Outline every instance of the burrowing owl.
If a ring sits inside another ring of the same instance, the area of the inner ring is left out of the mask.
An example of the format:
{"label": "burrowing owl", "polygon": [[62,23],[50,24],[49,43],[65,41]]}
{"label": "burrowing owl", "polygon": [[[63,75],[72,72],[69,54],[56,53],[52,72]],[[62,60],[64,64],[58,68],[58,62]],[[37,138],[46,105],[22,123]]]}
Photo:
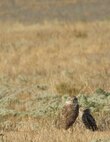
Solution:
{"label": "burrowing owl", "polygon": [[79,108],[78,99],[75,97],[71,98],[69,97],[66,102],[63,108],[61,114],[60,112],[59,123],[56,125],[60,125],[57,127],[62,128],[64,128],[66,130],[70,128],[74,123],[76,119],[78,116],[79,112]]}

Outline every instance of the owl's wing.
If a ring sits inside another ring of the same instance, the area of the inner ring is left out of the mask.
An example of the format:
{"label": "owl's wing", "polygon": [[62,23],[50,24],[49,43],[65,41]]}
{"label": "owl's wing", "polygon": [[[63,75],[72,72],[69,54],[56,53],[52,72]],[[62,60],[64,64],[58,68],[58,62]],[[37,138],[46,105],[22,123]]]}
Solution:
{"label": "owl's wing", "polygon": [[98,129],[97,128],[96,122],[92,115],[90,114],[84,114],[82,118],[84,125],[85,123],[86,128],[91,129],[91,127],[93,131]]}
{"label": "owl's wing", "polygon": [[73,111],[74,110],[73,105],[65,105],[62,110],[62,115],[64,115],[64,117],[69,117]]}

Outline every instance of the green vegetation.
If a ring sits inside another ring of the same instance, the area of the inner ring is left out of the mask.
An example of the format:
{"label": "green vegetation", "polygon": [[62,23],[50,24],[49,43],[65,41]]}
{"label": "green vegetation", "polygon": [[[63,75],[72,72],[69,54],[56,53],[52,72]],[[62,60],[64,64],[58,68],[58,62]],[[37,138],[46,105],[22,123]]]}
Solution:
{"label": "green vegetation", "polygon": [[[68,93],[62,95],[56,94],[48,94],[50,93],[42,89],[42,93],[41,94],[37,94],[39,88],[40,87],[36,85],[29,88],[25,88],[21,90],[14,89],[9,91],[7,86],[4,91],[3,89],[4,94],[11,92],[10,93],[10,95],[6,96],[2,96],[1,100],[0,101],[0,117],[2,118],[0,122],[2,125],[2,126],[10,122],[6,118],[6,117],[10,118],[13,117],[17,118],[18,117],[19,119],[24,117],[41,118],[47,118],[49,117],[54,119],[62,108],[66,100],[69,95]],[[91,109],[92,113],[94,113],[95,116],[99,122],[100,128],[101,130],[110,128],[110,118],[109,120],[110,114],[110,93],[106,92],[100,88],[91,94],[78,94],[77,96],[79,100],[80,107],[87,107]],[[3,95],[2,91],[1,94]]]}

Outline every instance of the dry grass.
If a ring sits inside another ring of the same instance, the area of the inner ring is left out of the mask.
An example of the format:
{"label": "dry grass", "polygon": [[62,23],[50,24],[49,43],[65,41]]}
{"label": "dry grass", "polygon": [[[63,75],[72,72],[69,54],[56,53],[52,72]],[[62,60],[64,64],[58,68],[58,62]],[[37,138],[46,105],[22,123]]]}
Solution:
{"label": "dry grass", "polygon": [[[88,142],[96,142],[96,140],[109,140],[110,132],[108,131],[100,132],[102,131],[94,132],[96,133],[87,130],[82,127],[79,127],[77,124],[73,130],[66,131],[57,129],[52,125],[51,121],[41,120],[37,122],[32,121],[28,120],[27,121],[27,122],[25,121],[25,125],[23,129],[23,127],[19,128],[19,131],[11,131],[4,133],[3,139],[5,140],[3,141],[14,142],[47,142],[45,141],[54,142],[63,142],[61,141],[70,142],[85,142],[85,139]],[[35,132],[32,128],[32,124],[33,125],[39,122],[40,127],[36,129],[36,131]],[[27,126],[26,123],[27,123],[28,123]]]}
{"label": "dry grass", "polygon": [[[18,23],[11,25],[8,23],[5,24],[1,23],[0,26],[1,27],[0,34],[0,72],[1,98],[4,97],[11,96],[18,91],[17,101],[10,102],[7,106],[10,110],[14,110],[23,112],[27,111],[27,108],[31,109],[35,103],[33,96],[41,96],[45,92],[52,95],[61,93],[63,95],[70,93],[76,94],[80,92],[88,92],[90,93],[100,87],[108,91],[110,90],[110,61],[109,63],[110,55],[109,51],[110,27],[110,22],[108,21],[88,23],[87,22],[71,23],[64,23],[56,21],[51,22],[44,22],[43,24],[39,24],[27,26]],[[85,140],[89,142],[96,139],[100,139],[109,138],[110,134],[110,131],[96,132],[94,133],[86,130],[76,125],[73,132],[65,132],[61,130],[56,129],[52,122],[49,118],[39,119],[32,120],[31,115],[28,119],[24,117],[17,116],[14,113],[13,119],[11,116],[7,116],[0,121],[8,120],[14,122],[15,122],[15,126],[6,124],[8,128],[4,130],[3,141],[1,137],[1,141],[12,142],[55,142],[85,142]],[[30,90],[35,84],[37,87]],[[29,100],[33,101],[34,103],[29,103]],[[24,121],[23,125],[19,123]],[[25,104],[27,100],[29,104]],[[25,89],[25,92],[21,91]],[[42,103],[46,103],[47,100]],[[4,96],[1,95],[4,93]]]}
{"label": "dry grass", "polygon": [[[6,138],[6,141],[11,142],[32,142],[30,141],[35,142],[47,142],[45,141],[54,142],[63,142],[61,141],[70,142],[85,142],[86,139],[87,142],[91,142],[93,139],[94,141],[98,139],[100,140],[101,139],[109,139],[110,133],[110,132],[98,132],[94,133],[86,131],[84,132],[79,131],[76,133],[71,133],[60,131],[53,129],[49,129],[49,131],[47,128],[43,128],[43,130],[41,131],[38,132],[40,133],[34,132],[21,132],[23,131],[19,132],[10,132],[6,134],[6,136],[7,138],[4,137],[4,141]],[[48,131],[48,134],[47,132]]]}
{"label": "dry grass", "polygon": [[0,42],[1,42],[0,51],[1,49],[0,56],[0,73],[4,75],[4,74],[10,76],[14,83],[16,79],[20,74],[20,76],[24,75],[23,79],[25,83],[29,79],[31,84],[33,81],[38,82],[49,84],[50,88],[54,91],[56,87],[55,86],[61,82],[65,82],[74,84],[85,88],[90,91],[94,90],[99,87],[109,90],[109,82],[110,84],[109,76],[110,72],[109,67],[110,63],[109,62],[109,37],[110,39],[109,33],[110,29],[109,22],[83,23],[70,24],[65,24],[56,22],[50,23],[47,22],[41,25],[36,25],[24,27],[24,26],[20,24],[16,24],[12,26],[3,25],[0,33],[1,37]]}

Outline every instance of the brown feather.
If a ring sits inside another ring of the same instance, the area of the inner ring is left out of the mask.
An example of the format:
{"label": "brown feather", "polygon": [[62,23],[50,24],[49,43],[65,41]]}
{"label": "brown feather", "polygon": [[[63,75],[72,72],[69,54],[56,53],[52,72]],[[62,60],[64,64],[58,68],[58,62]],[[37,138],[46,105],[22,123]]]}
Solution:
{"label": "brown feather", "polygon": [[57,123],[59,129],[60,128],[64,128],[66,130],[70,128],[74,123],[77,117],[78,117],[79,111],[79,107],[78,102],[76,97],[72,99],[71,102],[65,104],[63,108],[61,113],[59,115],[59,123]]}

